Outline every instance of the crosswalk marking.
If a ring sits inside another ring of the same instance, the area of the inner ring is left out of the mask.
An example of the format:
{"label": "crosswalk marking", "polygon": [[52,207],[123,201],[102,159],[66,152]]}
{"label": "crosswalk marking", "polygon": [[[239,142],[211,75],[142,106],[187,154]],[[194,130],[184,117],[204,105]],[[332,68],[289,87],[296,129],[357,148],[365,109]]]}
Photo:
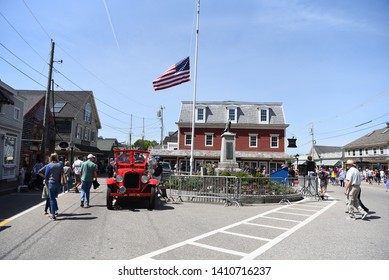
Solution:
{"label": "crosswalk marking", "polygon": [[223,233],[232,235],[246,238],[259,240],[264,241],[271,241],[271,239],[258,237],[256,236],[249,235],[238,233],[226,231],[223,231]]}
{"label": "crosswalk marking", "polygon": [[[324,204],[316,205],[316,210],[310,214],[307,214],[288,212],[288,210],[293,210],[294,205],[303,206],[308,206],[300,204],[306,200],[303,200],[292,205],[288,205],[279,207],[241,221],[195,237],[149,253],[135,258],[135,260],[140,260],[151,259],[159,255],[179,248],[184,246],[189,245],[238,256],[246,260],[252,260],[254,259],[287,237],[319,216],[337,203],[337,200],[329,201]],[[227,249],[216,246],[208,245],[201,243],[201,240],[219,233],[222,233],[232,235],[243,238],[249,238],[267,242],[250,253],[239,252],[235,250]],[[282,230],[284,231],[272,239],[268,238],[250,235],[251,234],[235,233],[228,230],[242,225],[246,225],[252,227],[264,227],[269,229]],[[295,224],[291,228],[287,228],[261,224],[252,222],[260,218],[264,218],[281,222],[291,222]],[[280,213],[286,215],[293,215],[303,217],[307,217],[302,221],[272,217],[270,215],[275,213]]]}

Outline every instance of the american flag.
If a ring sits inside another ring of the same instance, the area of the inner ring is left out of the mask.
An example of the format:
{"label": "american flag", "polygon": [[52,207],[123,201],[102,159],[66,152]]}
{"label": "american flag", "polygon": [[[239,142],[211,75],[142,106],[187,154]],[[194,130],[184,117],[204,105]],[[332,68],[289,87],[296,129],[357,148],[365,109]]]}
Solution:
{"label": "american flag", "polygon": [[181,84],[190,81],[190,66],[189,57],[188,57],[171,66],[164,74],[153,81],[153,86],[155,91],[160,90],[161,90]]}

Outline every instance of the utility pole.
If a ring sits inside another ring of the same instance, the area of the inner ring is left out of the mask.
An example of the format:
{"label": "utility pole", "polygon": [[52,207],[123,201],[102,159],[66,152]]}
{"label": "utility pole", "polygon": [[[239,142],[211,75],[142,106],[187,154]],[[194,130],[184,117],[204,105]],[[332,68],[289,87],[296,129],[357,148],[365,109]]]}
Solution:
{"label": "utility pole", "polygon": [[310,130],[312,144],[312,148],[313,150],[313,146],[316,145],[316,141],[314,139],[314,125],[312,122],[312,126]]}
{"label": "utility pole", "polygon": [[130,126],[129,139],[129,146],[131,150],[132,147],[132,113],[131,116]]}
{"label": "utility pole", "polygon": [[160,118],[161,122],[161,136],[160,143],[162,150],[163,148],[163,131],[164,127],[163,120],[163,110],[166,108],[161,105],[160,110],[158,112],[157,116]]}
{"label": "utility pole", "polygon": [[48,77],[47,88],[45,96],[44,112],[42,130],[41,153],[40,151],[41,156],[41,160],[44,165],[46,162],[46,149],[48,132],[47,130],[48,124],[49,100],[51,88],[52,72],[53,66],[54,52],[55,44],[53,40],[51,40],[51,52],[49,66]]}
{"label": "utility pole", "polygon": [[145,150],[144,141],[145,134],[144,131],[144,118],[143,116],[143,121],[142,136],[142,150]]}

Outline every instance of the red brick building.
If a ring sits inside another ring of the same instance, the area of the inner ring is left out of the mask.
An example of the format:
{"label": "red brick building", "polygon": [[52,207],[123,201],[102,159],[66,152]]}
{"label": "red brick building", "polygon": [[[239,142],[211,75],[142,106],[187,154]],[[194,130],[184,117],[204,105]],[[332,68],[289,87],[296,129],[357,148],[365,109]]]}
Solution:
{"label": "red brick building", "polygon": [[[282,103],[276,102],[267,103],[267,102],[207,101],[203,102],[196,102],[195,111],[195,115],[194,156],[195,166],[204,166],[208,163],[216,163],[220,160],[221,138],[229,119],[231,122],[229,132],[236,134],[236,160],[241,168],[259,169],[262,170],[265,168],[267,172],[278,169],[290,158],[285,152],[286,146],[285,131],[288,126],[285,122],[284,113]],[[177,135],[177,144],[173,145],[169,141],[164,141],[164,146],[177,147],[173,149],[154,149],[152,153],[160,156],[165,161],[169,161],[173,167],[176,163],[187,171],[190,159],[192,126],[193,115],[192,102],[188,101],[183,101],[181,105],[180,115],[177,124],[178,128]]]}

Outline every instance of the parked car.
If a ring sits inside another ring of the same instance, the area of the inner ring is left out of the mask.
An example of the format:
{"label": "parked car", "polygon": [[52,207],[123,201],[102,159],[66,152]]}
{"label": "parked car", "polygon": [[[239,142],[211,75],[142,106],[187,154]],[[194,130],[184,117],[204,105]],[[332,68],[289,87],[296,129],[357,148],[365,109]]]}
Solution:
{"label": "parked car", "polygon": [[116,163],[115,170],[116,168],[116,175],[112,178],[108,178],[106,181],[107,186],[106,203],[106,207],[110,210],[114,209],[114,201],[120,202],[120,200],[144,200],[148,202],[148,209],[151,210],[155,207],[157,180],[152,178],[150,174],[149,157],[150,155],[148,151],[132,150],[115,150],[114,155]]}
{"label": "parked car", "polygon": [[172,171],[171,166],[169,162],[160,162],[160,165],[161,163],[163,169],[162,180],[165,181],[170,179],[172,174]]}

